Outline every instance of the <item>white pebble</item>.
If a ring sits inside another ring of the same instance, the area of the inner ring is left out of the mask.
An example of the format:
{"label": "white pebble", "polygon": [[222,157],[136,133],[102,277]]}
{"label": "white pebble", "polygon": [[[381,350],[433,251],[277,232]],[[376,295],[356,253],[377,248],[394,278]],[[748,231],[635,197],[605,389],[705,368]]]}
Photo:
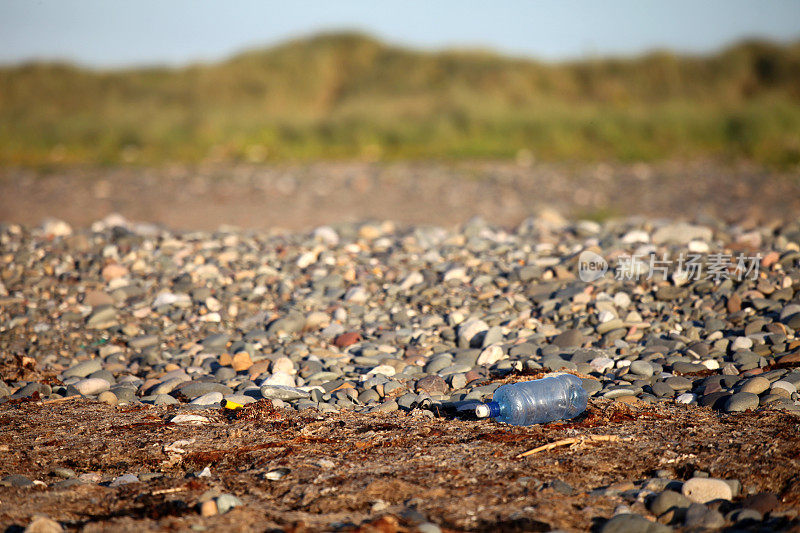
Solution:
{"label": "white pebble", "polygon": [[731,500],[733,496],[732,490],[729,484],[725,480],[712,478],[692,478],[684,483],[682,489],[683,495],[695,502],[704,504],[714,500]]}
{"label": "white pebble", "polygon": [[614,367],[614,361],[607,357],[597,357],[590,362],[590,366],[594,369],[599,373],[603,373],[608,370]]}
{"label": "white pebble", "polygon": [[262,385],[280,385],[292,387],[295,387],[296,384],[293,376],[285,372],[273,372],[267,379],[262,382]]}
{"label": "white pebble", "polygon": [[178,414],[169,421],[173,423],[204,424],[209,422],[208,418],[199,415],[187,414]]}
{"label": "white pebble", "polygon": [[603,310],[598,313],[598,321],[601,323],[605,323],[610,321],[616,318],[616,314],[608,310]]}
{"label": "white pebble", "polygon": [[613,297],[615,305],[619,308],[624,309],[630,306],[631,302],[630,296],[624,292],[617,292]]}
{"label": "white pebble", "polygon": [[791,394],[797,393],[797,387],[789,381],[783,380],[779,380],[772,383],[771,389],[779,388],[783,389],[787,391]]}
{"label": "white pebble", "polygon": [[704,254],[709,253],[710,249],[709,244],[703,241],[699,240],[693,240],[688,243],[687,247],[689,252],[695,253],[699,253]]}
{"label": "white pebble", "polygon": [[692,393],[682,393],[676,398],[675,402],[678,404],[690,404],[696,400],[696,395]]}
{"label": "white pebble", "polygon": [[370,370],[367,374],[381,374],[387,376],[393,376],[396,372],[395,368],[389,365],[378,365]]}
{"label": "white pebble", "polygon": [[650,243],[650,235],[646,231],[640,230],[632,230],[623,236],[622,242],[627,244],[640,243]]}
{"label": "white pebble", "polygon": [[503,349],[497,345],[491,345],[484,349],[479,356],[477,360],[477,365],[482,366],[490,366],[501,360],[508,358],[508,355],[504,353]]}

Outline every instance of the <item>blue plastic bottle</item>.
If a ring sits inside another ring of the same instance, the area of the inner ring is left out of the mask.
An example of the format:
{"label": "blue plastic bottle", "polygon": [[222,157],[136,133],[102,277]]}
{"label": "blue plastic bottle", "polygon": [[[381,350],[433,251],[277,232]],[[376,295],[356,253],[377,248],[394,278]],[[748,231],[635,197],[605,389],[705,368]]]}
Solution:
{"label": "blue plastic bottle", "polygon": [[494,392],[493,400],[487,403],[478,405],[475,412],[479,418],[491,417],[499,421],[513,425],[524,426],[574,418],[583,412],[587,407],[588,395],[582,386],[580,378],[570,374],[561,373],[549,375],[537,380],[503,385]]}

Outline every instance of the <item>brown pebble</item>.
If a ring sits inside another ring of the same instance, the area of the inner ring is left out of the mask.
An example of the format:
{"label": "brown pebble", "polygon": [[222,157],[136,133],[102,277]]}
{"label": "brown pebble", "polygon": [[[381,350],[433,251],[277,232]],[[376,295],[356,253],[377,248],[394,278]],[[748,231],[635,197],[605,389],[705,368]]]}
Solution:
{"label": "brown pebble", "polygon": [[483,377],[481,374],[474,370],[471,370],[466,373],[465,378],[466,376],[467,383],[469,383],[475,380]]}
{"label": "brown pebble", "polygon": [[778,252],[774,251],[771,251],[765,255],[762,259],[761,263],[762,267],[768,268],[774,264],[779,260],[780,256]]}
{"label": "brown pebble", "polygon": [[208,517],[216,515],[218,512],[217,503],[212,499],[204,502],[201,505],[200,514],[204,517]]}
{"label": "brown pebble", "polygon": [[127,276],[129,273],[128,269],[121,265],[114,263],[104,266],[101,274],[104,280],[109,281]]}
{"label": "brown pebble", "polygon": [[[348,382],[345,382],[336,388],[330,391],[331,394],[336,392],[339,391],[347,389],[355,389],[354,385],[353,384]],[[382,396],[384,395],[379,393],[381,392],[378,393]]]}
{"label": "brown pebble", "polygon": [[741,503],[742,507],[753,509],[763,514],[769,513],[779,505],[779,500],[774,494],[768,493],[759,493],[745,498]]}
{"label": "brown pebble", "polygon": [[642,402],[636,396],[632,395],[624,395],[618,397],[614,399],[616,402],[628,404],[633,405],[637,405]]}
{"label": "brown pebble", "polygon": [[231,366],[233,361],[233,359],[231,355],[227,353],[222,353],[224,354],[221,354],[218,361],[221,366]]}
{"label": "brown pebble", "polygon": [[268,372],[271,361],[267,360],[263,360],[254,363],[247,369],[251,377],[258,376],[263,373]]}
{"label": "brown pebble", "polygon": [[358,342],[364,339],[362,337],[358,332],[347,332],[339,335],[334,338],[333,343],[336,347],[340,348],[345,348]]}
{"label": "brown pebble", "polygon": [[445,394],[449,389],[449,388],[445,381],[438,375],[429,375],[416,382],[416,392],[422,392],[433,395],[436,394]]}
{"label": "brown pebble", "polygon": [[114,303],[114,301],[112,297],[106,293],[101,291],[91,290],[87,291],[84,297],[83,303],[90,306],[95,307],[102,305],[110,305]]}
{"label": "brown pebble", "polygon": [[740,311],[742,302],[738,294],[734,293],[727,299],[726,306],[728,313],[734,313]]}
{"label": "brown pebble", "polygon": [[249,354],[246,352],[240,352],[233,356],[232,361],[232,366],[237,372],[246,370],[250,368],[253,364]]}
{"label": "brown pebble", "polygon": [[783,365],[791,363],[796,363],[800,362],[800,350],[799,350],[792,353],[784,355],[777,360],[778,365]]}

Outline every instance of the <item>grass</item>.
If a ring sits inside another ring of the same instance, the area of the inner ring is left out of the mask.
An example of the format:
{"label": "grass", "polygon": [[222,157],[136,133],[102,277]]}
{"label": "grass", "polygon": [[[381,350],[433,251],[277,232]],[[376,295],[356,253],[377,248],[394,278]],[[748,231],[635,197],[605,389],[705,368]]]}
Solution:
{"label": "grass", "polygon": [[211,159],[260,161],[326,158],[507,158],[524,151],[544,160],[650,160],[662,158],[708,156],[752,160],[772,166],[800,165],[800,43],[784,45],[756,42],[741,43],[710,57],[681,57],[662,52],[627,60],[612,59],[548,64],[478,52],[419,52],[393,47],[357,34],[334,34],[293,41],[272,49],[246,53],[217,64],[194,65],[178,69],[152,68],[99,72],[64,64],[30,64],[0,68],[0,165],[158,163],[168,161],[198,162]]}

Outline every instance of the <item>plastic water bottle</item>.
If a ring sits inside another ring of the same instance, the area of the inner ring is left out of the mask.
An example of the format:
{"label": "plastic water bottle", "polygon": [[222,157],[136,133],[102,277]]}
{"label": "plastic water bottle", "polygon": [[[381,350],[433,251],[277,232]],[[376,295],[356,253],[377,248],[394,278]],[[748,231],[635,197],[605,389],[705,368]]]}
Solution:
{"label": "plastic water bottle", "polygon": [[503,385],[494,392],[493,401],[478,405],[474,413],[480,418],[491,417],[499,421],[513,425],[524,426],[574,418],[583,412],[587,407],[588,395],[582,386],[581,379],[571,374],[557,373],[537,380]]}

